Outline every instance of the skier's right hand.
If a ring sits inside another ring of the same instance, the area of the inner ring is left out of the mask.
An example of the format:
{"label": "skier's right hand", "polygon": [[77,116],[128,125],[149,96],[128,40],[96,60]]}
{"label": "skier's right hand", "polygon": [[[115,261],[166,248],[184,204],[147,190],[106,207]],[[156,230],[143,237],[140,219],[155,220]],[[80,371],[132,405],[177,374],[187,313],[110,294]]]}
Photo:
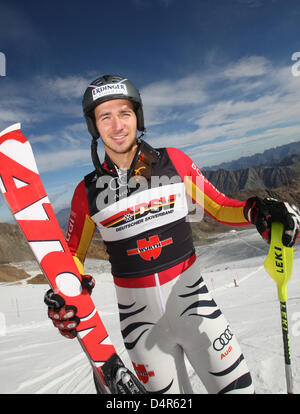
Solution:
{"label": "skier's right hand", "polygon": [[68,338],[72,339],[77,336],[76,327],[80,323],[80,319],[76,315],[78,309],[74,306],[70,305],[66,305],[64,298],[58,294],[54,293],[53,289],[49,289],[46,293],[44,297],[44,302],[48,307],[48,317],[52,320],[53,324],[59,331],[62,335]]}
{"label": "skier's right hand", "polygon": [[[67,305],[63,297],[56,293],[50,288],[46,293],[44,297],[44,302],[48,307],[48,316],[52,321],[54,326],[58,328],[59,332],[64,336],[71,339],[75,338],[77,336],[76,327],[80,324],[80,319],[76,315],[77,311],[76,307],[71,305]],[[90,295],[95,285],[95,281],[93,277],[89,275],[82,275],[82,287],[87,290]]]}
{"label": "skier's right hand", "polygon": [[270,244],[271,236],[271,226],[272,222],[281,222],[284,226],[282,241],[283,245],[287,247],[293,247],[298,241],[300,233],[300,212],[297,206],[271,198],[267,198],[263,199],[255,196],[249,198],[246,202],[244,210],[244,215],[249,222],[255,225],[258,231],[266,242]]}

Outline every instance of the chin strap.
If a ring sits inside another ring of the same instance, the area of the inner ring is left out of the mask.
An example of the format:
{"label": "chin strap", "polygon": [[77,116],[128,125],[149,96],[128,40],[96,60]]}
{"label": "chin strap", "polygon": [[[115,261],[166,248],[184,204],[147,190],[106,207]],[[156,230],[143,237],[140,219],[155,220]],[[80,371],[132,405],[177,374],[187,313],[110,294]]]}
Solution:
{"label": "chin strap", "polygon": [[98,173],[103,173],[103,170],[99,158],[97,150],[98,145],[97,140],[98,139],[93,137],[91,144],[91,155],[92,161],[96,170],[100,172]]}

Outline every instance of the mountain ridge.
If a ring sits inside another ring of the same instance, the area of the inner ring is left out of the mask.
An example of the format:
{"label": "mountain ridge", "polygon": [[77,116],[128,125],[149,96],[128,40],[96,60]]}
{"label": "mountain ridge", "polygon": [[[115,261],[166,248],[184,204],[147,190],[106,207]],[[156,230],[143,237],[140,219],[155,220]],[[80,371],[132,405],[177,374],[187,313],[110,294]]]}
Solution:
{"label": "mountain ridge", "polygon": [[223,169],[213,170],[202,170],[203,175],[217,188],[222,192],[228,195],[243,190],[269,189],[281,187],[289,187],[295,180],[300,179],[300,155],[298,156],[294,155],[283,160],[276,166],[272,167],[266,166],[255,168],[249,168],[234,170],[227,170]]}
{"label": "mountain ridge", "polygon": [[220,164],[212,166],[205,166],[201,169],[207,171],[210,170],[219,170],[217,169],[235,170],[249,168],[255,168],[267,166],[273,167],[280,164],[283,160],[293,156],[294,155],[300,155],[300,141],[298,141],[268,149],[261,153],[257,153],[253,155],[249,156],[244,156],[232,161],[220,163]]}

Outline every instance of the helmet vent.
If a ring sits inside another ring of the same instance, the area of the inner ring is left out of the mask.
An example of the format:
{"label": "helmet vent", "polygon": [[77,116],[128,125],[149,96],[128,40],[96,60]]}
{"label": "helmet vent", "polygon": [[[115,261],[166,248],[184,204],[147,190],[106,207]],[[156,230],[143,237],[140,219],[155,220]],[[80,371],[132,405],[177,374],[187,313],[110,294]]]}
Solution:
{"label": "helmet vent", "polygon": [[110,75],[105,75],[95,81],[94,84],[98,86],[100,86],[104,85],[108,83],[118,83],[125,80],[121,77],[120,76]]}

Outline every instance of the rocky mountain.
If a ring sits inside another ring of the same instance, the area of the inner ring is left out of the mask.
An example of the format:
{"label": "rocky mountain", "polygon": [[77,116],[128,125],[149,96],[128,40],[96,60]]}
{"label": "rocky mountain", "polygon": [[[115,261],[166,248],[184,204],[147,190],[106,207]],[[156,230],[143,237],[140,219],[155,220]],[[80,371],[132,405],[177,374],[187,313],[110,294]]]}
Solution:
{"label": "rocky mountain", "polygon": [[18,225],[16,225],[5,223],[0,223],[0,264],[3,264],[11,262],[19,262],[33,259],[33,255],[30,248],[21,231]]}
{"label": "rocky mountain", "polygon": [[287,144],[266,150],[262,153],[258,153],[254,155],[246,157],[242,157],[236,160],[219,164],[219,165],[207,167],[203,167],[203,170],[216,170],[220,169],[231,170],[235,170],[251,168],[256,168],[266,166],[271,166],[273,167],[278,165],[285,159],[287,159],[295,155],[300,155],[300,141]]}
{"label": "rocky mountain", "polygon": [[[280,161],[276,166],[272,167],[247,168],[234,171],[221,169],[214,171],[201,171],[205,176],[215,187],[228,196],[232,198],[244,201],[251,196],[256,195],[262,197],[272,196],[272,197],[293,203],[300,207],[300,155],[292,155]],[[195,233],[195,237],[203,230],[210,232],[211,230],[219,232],[231,230],[229,227],[216,222],[205,214],[204,219],[201,223],[194,223],[193,229]]]}
{"label": "rocky mountain", "polygon": [[289,186],[293,181],[295,179],[300,177],[300,155],[293,155],[283,160],[275,166],[271,167],[268,166],[255,168],[245,168],[237,170],[231,170],[219,169],[215,171],[208,170],[202,170],[203,173],[209,181],[213,183],[219,190],[227,194],[242,190],[269,189],[284,186]]}
{"label": "rocky mountain", "polygon": [[[17,224],[0,223],[0,265],[17,262],[21,262],[29,260],[35,260],[34,256],[22,232]],[[98,258],[106,260],[108,257],[103,243],[101,238],[99,234],[95,234],[94,239],[89,248],[88,253],[88,257]]]}

